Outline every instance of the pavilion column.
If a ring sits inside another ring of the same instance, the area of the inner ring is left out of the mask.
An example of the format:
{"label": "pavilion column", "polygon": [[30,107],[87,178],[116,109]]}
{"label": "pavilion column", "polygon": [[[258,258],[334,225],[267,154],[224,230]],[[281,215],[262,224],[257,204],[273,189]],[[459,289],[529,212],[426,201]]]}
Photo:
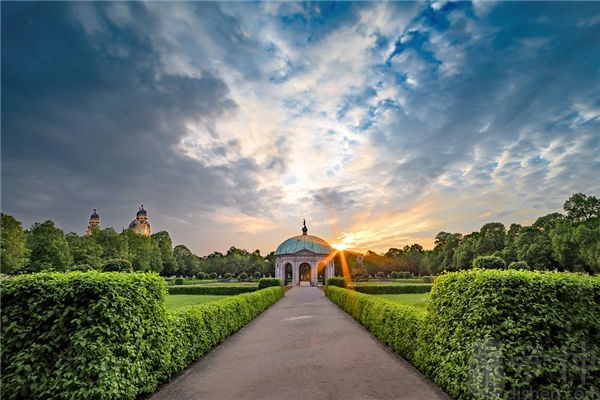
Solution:
{"label": "pavilion column", "polygon": [[313,262],[311,265],[311,286],[317,286],[318,281],[318,277],[317,262]]}
{"label": "pavilion column", "polygon": [[293,280],[293,285],[298,286],[299,286],[300,282],[299,271],[299,264],[301,264],[297,261],[294,261],[292,270],[293,268],[292,276],[293,274],[292,282]]}

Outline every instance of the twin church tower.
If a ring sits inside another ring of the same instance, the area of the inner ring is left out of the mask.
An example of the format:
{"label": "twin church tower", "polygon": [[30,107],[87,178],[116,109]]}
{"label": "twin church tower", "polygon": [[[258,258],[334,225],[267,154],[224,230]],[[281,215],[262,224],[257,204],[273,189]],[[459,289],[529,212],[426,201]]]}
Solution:
{"label": "twin church tower", "polygon": [[[148,220],[147,212],[142,204],[136,214],[136,218],[129,224],[129,229],[133,230],[136,233],[145,236],[151,236],[151,229]],[[89,219],[89,223],[86,232],[89,236],[94,228],[100,229],[100,217],[95,208]]]}

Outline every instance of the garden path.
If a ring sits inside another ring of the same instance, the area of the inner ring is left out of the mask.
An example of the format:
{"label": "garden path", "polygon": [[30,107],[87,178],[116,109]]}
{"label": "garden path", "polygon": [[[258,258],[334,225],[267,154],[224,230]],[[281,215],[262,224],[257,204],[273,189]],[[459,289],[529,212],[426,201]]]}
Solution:
{"label": "garden path", "polygon": [[241,330],[194,364],[152,396],[151,400],[189,400],[193,399],[236,400],[278,400],[335,399],[354,400],[383,399],[430,400],[450,398],[407,362],[390,351],[359,324],[327,299],[321,290],[315,287],[296,287],[287,292],[285,296]]}

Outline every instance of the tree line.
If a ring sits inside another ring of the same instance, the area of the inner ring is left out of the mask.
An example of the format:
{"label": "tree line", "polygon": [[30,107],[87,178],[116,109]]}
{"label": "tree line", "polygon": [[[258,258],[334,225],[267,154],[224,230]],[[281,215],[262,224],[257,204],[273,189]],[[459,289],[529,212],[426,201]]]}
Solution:
{"label": "tree line", "polygon": [[35,224],[28,230],[23,230],[21,222],[9,215],[1,214],[0,272],[7,274],[30,273],[43,271],[102,270],[104,266],[116,260],[127,260],[135,271],[153,271],[165,276],[182,276],[193,277],[202,272],[219,276],[229,273],[236,276],[243,272],[253,276],[257,272],[264,276],[272,275],[274,260],[273,253],[265,257],[261,256],[259,249],[252,252],[232,247],[224,254],[215,252],[205,257],[199,257],[184,245],[173,246],[169,233],[165,231],[158,232],[149,237],[140,235],[129,229],[117,233],[113,228],[99,229],[92,229],[90,235],[79,235],[73,232],[66,234],[51,220]]}
{"label": "tree line", "polygon": [[563,205],[564,213],[553,213],[540,217],[529,227],[514,223],[507,229],[502,223],[496,222],[487,223],[478,231],[468,234],[441,232],[436,235],[433,250],[424,250],[421,245],[415,244],[401,248],[390,248],[384,255],[369,251],[364,256],[350,253],[346,255],[351,273],[358,275],[367,274],[373,276],[380,272],[387,275],[393,271],[406,271],[416,275],[436,275],[444,271],[456,271],[472,268],[474,259],[481,256],[495,256],[503,259],[506,265],[517,262],[519,267],[534,270],[551,270],[577,272],[593,274],[600,273],[600,202],[596,197],[579,193],[572,195]]}
{"label": "tree line", "polygon": [[[391,248],[382,255],[368,250],[365,255],[346,251],[335,256],[336,275],[342,275],[342,256],[344,256],[352,275],[375,275],[380,272],[387,275],[394,271],[403,271],[418,275],[436,275],[444,271],[456,271],[472,268],[474,259],[481,256],[494,256],[502,258],[508,266],[511,262],[521,262],[518,266],[534,270],[551,270],[581,272],[595,274],[600,272],[600,202],[596,197],[578,193],[571,196],[563,205],[564,213],[553,213],[540,217],[530,227],[512,223],[508,229],[500,222],[487,223],[478,231],[468,234],[441,232],[436,235],[433,250],[426,250],[417,243],[399,248]],[[232,246],[226,253],[215,252],[203,257],[196,256],[188,247],[181,245],[173,246],[168,232],[162,231],[148,237],[140,235],[128,229],[118,233],[111,228],[93,229],[90,235],[66,234],[50,220],[35,224],[28,230],[23,230],[20,222],[10,215],[1,214],[0,271],[9,274],[53,270],[57,271],[99,269],[109,261],[117,259],[128,260],[135,271],[154,271],[166,276],[197,276],[200,272],[215,276],[247,274],[252,276],[257,272],[264,276],[273,275],[275,259],[273,252],[263,257],[258,249],[252,252]]]}

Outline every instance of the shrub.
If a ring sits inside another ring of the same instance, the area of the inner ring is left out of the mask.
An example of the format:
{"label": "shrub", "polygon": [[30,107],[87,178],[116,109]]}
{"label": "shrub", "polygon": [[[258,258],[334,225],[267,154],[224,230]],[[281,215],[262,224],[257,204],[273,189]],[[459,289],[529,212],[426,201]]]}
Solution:
{"label": "shrub", "polygon": [[488,269],[506,269],[506,263],[502,258],[494,256],[479,256],[474,259],[473,264],[473,268]]}
{"label": "shrub", "polygon": [[430,276],[425,276],[421,278],[424,283],[432,283],[434,279],[434,277]]}
{"label": "shrub", "polygon": [[174,285],[174,279],[172,278],[164,278],[165,282],[167,286],[171,286]]}
{"label": "shrub", "polygon": [[531,270],[531,269],[525,261],[515,261],[517,262],[512,262],[508,265],[508,269],[527,270]]}
{"label": "shrub", "polygon": [[369,274],[367,274],[365,273],[362,277],[362,278],[364,281],[368,281],[370,278]]}
{"label": "shrub", "polygon": [[174,281],[174,285],[184,285],[185,283],[185,279],[183,278],[176,278]]}
{"label": "shrub", "polygon": [[243,272],[238,275],[238,281],[244,281],[248,279],[248,274],[244,272]]}
{"label": "shrub", "polygon": [[263,289],[268,287],[277,286],[283,286],[283,281],[279,278],[261,278],[258,283],[258,289]]}
{"label": "shrub", "polygon": [[209,278],[212,279],[217,279],[218,276],[216,272],[212,272],[210,273],[209,274]]}
{"label": "shrub", "polygon": [[399,275],[400,274],[396,271],[392,271],[390,274],[390,277],[393,279],[398,279]]}
{"label": "shrub", "polygon": [[336,286],[341,288],[345,288],[346,287],[346,283],[345,278],[341,277],[332,277],[327,280],[326,287],[331,286]]}
{"label": "shrub", "polygon": [[196,274],[196,279],[202,280],[206,280],[208,278],[208,274],[207,274],[204,272],[201,271]]}
{"label": "shrub", "polygon": [[524,271],[471,270],[439,276],[431,292],[423,339],[427,346],[421,349],[422,368],[426,375],[456,399],[503,399],[510,398],[533,399],[536,393],[551,393],[553,398],[596,398],[600,390],[600,365],[594,360],[600,352],[600,278],[566,273],[544,273]]}
{"label": "shrub", "polygon": [[403,271],[398,273],[400,279],[408,279],[412,277],[412,274],[410,272],[406,271]]}
{"label": "shrub", "polygon": [[377,272],[376,276],[378,279],[382,279],[385,278],[385,274],[383,272],[379,271],[380,272]]}
{"label": "shrub", "polygon": [[260,279],[262,276],[261,272],[257,271],[255,273],[254,271],[253,277],[256,279]]}
{"label": "shrub", "polygon": [[412,307],[399,304],[392,301],[329,285],[325,290],[326,296],[348,313],[395,352],[410,361],[415,362],[415,356],[420,345],[418,337],[423,328],[425,312]]}
{"label": "shrub", "polygon": [[218,285],[213,285],[211,286],[172,286],[168,287],[168,293],[174,295],[179,294],[202,295],[235,295],[257,291],[259,287],[253,286],[240,286]]}
{"label": "shrub", "polygon": [[102,267],[102,272],[133,272],[132,262],[124,259],[112,259],[105,263]]}
{"label": "shrub", "polygon": [[223,274],[223,278],[224,280],[228,280],[232,278],[233,274],[232,276],[232,273],[226,272],[228,273]]}
{"label": "shrub", "polygon": [[162,360],[169,360],[168,347],[170,337],[169,322],[164,304],[166,295],[164,280],[157,275],[136,273],[102,273],[101,272],[40,273],[1,280],[2,323],[1,328],[2,351],[1,390],[4,399],[37,399],[61,398],[94,399],[134,399],[138,393],[156,390],[158,381],[166,376]]}
{"label": "shrub", "polygon": [[393,294],[416,293],[427,293],[431,290],[432,284],[400,284],[398,285],[366,286],[355,286],[351,288],[360,293],[371,294]]}

